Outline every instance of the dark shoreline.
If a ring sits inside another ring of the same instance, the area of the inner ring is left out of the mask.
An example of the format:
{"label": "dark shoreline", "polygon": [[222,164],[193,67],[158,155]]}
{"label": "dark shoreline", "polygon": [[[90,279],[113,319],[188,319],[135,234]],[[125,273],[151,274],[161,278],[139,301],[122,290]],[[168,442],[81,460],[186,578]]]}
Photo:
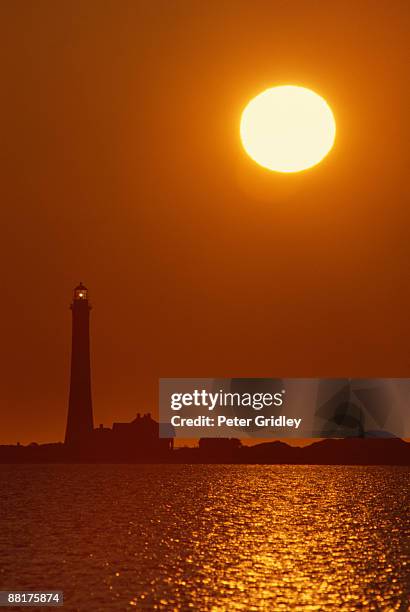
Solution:
{"label": "dark shoreline", "polygon": [[238,440],[219,440],[213,444],[212,440],[203,447],[184,447],[164,452],[148,452],[144,449],[139,450],[137,445],[116,450],[105,447],[94,448],[80,447],[73,448],[60,443],[37,445],[0,445],[0,464],[32,464],[47,463],[64,464],[77,463],[102,464],[213,464],[217,463],[238,464],[299,465],[381,465],[410,466],[410,443],[398,438],[350,438],[321,440],[304,447],[294,447],[280,441],[268,442],[252,446],[242,446]]}

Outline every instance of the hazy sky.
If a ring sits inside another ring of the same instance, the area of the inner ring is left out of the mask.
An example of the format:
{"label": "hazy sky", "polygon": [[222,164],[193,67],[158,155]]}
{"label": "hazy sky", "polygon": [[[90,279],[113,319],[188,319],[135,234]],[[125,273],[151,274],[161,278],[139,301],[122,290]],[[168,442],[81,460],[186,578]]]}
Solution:
{"label": "hazy sky", "polygon": [[[409,261],[408,56],[409,6],[408,1],[201,1],[105,1],[3,0],[0,5],[1,142],[2,280],[1,413],[0,442],[62,440],[64,432],[68,390],[72,288],[81,280],[89,287],[92,304],[92,355],[95,424],[130,420],[137,412],[156,411],[157,377],[304,376],[408,376],[410,333]],[[336,116],[338,133],[334,151],[315,169],[294,176],[271,173],[254,164],[241,149],[238,130],[241,111],[249,99],[264,89],[279,84],[301,84],[325,96]]]}

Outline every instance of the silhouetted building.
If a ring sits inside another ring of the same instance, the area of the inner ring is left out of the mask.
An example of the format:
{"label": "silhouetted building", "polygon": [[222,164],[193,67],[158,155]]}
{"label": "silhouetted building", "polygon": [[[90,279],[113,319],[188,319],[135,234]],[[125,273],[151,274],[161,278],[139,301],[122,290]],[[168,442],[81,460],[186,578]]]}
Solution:
{"label": "silhouetted building", "polygon": [[129,423],[113,422],[112,436],[116,443],[125,447],[129,447],[134,446],[137,452],[142,453],[148,453],[154,451],[163,451],[172,450],[173,446],[173,438],[159,438],[159,431],[160,424],[156,422],[149,413],[142,415],[137,414],[135,419]]}
{"label": "silhouetted building", "polygon": [[93,431],[93,418],[91,390],[89,322],[89,315],[91,308],[88,301],[88,290],[81,282],[74,290],[73,301],[71,305],[72,315],[72,344],[69,404],[65,440],[66,444],[74,445],[85,441]]}
{"label": "silhouetted building", "polygon": [[82,449],[82,456],[92,460],[96,459],[109,461],[114,459],[118,461],[154,461],[166,457],[173,448],[173,439],[159,438],[159,424],[147,413],[142,416],[138,413],[134,420],[128,423],[124,422],[114,422],[112,429],[104,427],[102,424],[94,430],[92,435],[88,437],[87,443]]}

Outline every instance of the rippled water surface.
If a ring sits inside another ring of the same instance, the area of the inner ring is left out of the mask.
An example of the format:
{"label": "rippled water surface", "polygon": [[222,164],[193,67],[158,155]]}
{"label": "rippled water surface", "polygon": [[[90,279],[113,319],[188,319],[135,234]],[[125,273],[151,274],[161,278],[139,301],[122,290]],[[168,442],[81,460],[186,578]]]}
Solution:
{"label": "rippled water surface", "polygon": [[410,535],[409,501],[410,471],[405,468],[376,467],[180,465],[88,465],[1,466],[0,589],[62,589],[65,595],[64,610],[274,610],[343,610],[408,610],[410,583],[409,539]]}

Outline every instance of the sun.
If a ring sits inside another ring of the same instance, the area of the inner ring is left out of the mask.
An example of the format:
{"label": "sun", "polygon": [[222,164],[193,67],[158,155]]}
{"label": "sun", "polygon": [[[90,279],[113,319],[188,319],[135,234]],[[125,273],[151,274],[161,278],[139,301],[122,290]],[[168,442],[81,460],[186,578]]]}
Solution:
{"label": "sun", "polygon": [[271,170],[284,173],[300,172],[318,164],[332,148],[336,133],[336,124],[331,108],[325,100],[312,90],[298,86],[286,85],[267,89],[251,100],[243,111],[240,126],[240,134],[244,149],[251,158],[260,165]]}

